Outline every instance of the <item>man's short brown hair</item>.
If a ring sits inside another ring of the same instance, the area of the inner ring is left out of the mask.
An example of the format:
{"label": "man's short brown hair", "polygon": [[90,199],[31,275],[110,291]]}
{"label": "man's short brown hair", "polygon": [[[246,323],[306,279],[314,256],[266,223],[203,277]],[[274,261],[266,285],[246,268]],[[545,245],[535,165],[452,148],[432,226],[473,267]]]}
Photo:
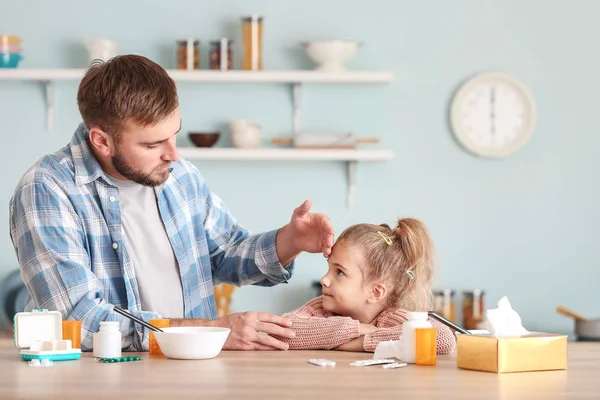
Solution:
{"label": "man's short brown hair", "polygon": [[123,129],[128,122],[144,127],[154,125],[169,116],[178,107],[178,97],[175,83],[162,67],[145,57],[137,55],[121,55],[104,62],[98,60],[93,62],[88,69],[79,86],[77,97],[78,106],[83,120],[88,128],[97,127],[112,135],[118,140]]}

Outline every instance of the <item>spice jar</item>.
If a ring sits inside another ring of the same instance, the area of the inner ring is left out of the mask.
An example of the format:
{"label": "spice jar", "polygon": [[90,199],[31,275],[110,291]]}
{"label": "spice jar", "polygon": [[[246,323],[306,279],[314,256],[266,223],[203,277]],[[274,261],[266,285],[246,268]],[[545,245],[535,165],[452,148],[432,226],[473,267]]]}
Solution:
{"label": "spice jar", "polygon": [[232,69],[233,61],[232,62],[233,57],[232,48],[233,41],[224,38],[219,40],[210,42],[209,63],[209,68],[212,70],[228,70]]}
{"label": "spice jar", "polygon": [[242,35],[243,49],[242,70],[263,70],[263,64],[262,43],[263,39],[263,18],[256,15],[245,17],[242,18]]}
{"label": "spice jar", "polygon": [[484,320],[484,292],[479,289],[474,289],[476,290],[463,292],[462,308],[463,320],[463,327],[468,330],[480,329],[478,325]]}
{"label": "spice jar", "polygon": [[177,41],[177,69],[187,70],[200,69],[200,55],[199,46],[200,42],[197,40],[189,39]]}
{"label": "spice jar", "polygon": [[434,297],[434,310],[437,314],[454,323],[456,323],[456,318],[454,298],[453,297],[455,292],[450,289],[439,290],[433,291]]}

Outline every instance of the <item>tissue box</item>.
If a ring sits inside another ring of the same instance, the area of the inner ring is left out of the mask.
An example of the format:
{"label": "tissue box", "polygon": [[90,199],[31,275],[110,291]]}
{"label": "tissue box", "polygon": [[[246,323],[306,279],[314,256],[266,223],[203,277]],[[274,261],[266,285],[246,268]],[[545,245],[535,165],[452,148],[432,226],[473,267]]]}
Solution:
{"label": "tissue box", "polygon": [[567,369],[567,336],[545,333],[531,333],[518,337],[494,337],[488,333],[457,334],[457,368],[489,372],[502,373],[531,371],[560,370]]}

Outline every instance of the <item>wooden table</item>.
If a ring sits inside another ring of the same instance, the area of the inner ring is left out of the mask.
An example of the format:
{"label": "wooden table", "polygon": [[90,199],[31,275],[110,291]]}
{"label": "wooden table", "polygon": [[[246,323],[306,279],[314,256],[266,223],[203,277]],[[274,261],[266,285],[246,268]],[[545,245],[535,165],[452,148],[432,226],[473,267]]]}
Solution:
{"label": "wooden table", "polygon": [[[406,398],[425,399],[559,399],[600,398],[600,343],[569,343],[568,370],[503,374],[495,374],[457,369],[454,355],[438,357],[438,365],[434,367],[409,366],[404,368],[387,370],[376,367],[353,367],[348,364],[354,360],[371,358],[373,354],[359,353],[314,351],[223,352],[216,358],[209,360],[180,361],[138,353],[126,353],[141,356],[143,361],[114,364],[105,364],[95,361],[91,353],[83,353],[81,360],[57,362],[51,367],[31,367],[21,359],[11,340],[3,339],[0,343],[0,399],[50,398],[65,399],[157,398],[170,399],[196,398],[259,399],[308,399],[325,398],[329,400]],[[306,363],[309,358],[327,358],[338,362],[334,368],[317,367]]]}

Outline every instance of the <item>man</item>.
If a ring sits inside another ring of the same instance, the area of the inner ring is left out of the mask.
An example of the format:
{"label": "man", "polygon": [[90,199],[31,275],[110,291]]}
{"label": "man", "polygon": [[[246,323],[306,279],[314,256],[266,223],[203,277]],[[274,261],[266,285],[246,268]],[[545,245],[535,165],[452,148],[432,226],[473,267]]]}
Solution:
{"label": "man", "polygon": [[311,203],[306,201],[294,211],[289,224],[276,230],[253,236],[238,224],[221,199],[209,189],[198,170],[186,160],[178,157],[176,135],[181,127],[176,86],[163,68],[146,58],[134,55],[123,55],[91,66],[80,83],[77,99],[83,122],[77,129],[70,143],[56,153],[43,157],[21,179],[10,202],[10,233],[24,280],[31,298],[26,309],[44,308],[61,312],[63,319],[82,320],[82,349],[91,350],[93,334],[103,320],[120,320],[125,349],[148,350],[148,330],[115,312],[113,306],[125,308],[141,319],[170,318],[171,326],[198,325],[230,327],[232,331],[225,345],[225,349],[287,349],[287,345],[268,334],[293,338],[288,321],[274,314],[247,312],[216,319],[213,285],[223,282],[238,285],[272,286],[289,280],[293,271],[295,257],[302,251],[329,255],[333,242],[333,229],[327,215],[309,213]]}

